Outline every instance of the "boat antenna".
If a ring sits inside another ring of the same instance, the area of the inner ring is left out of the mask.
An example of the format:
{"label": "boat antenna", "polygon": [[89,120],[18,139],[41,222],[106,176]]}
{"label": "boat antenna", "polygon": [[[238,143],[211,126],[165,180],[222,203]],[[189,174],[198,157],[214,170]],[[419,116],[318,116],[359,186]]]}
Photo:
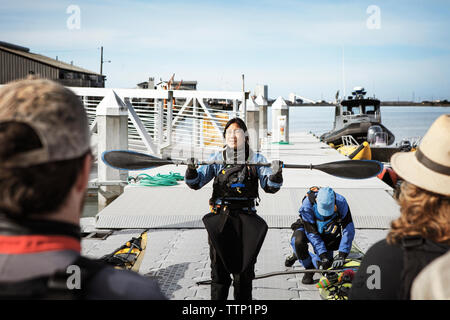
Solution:
{"label": "boat antenna", "polygon": [[342,45],[342,71],[343,87],[343,95],[345,100],[346,95],[346,91],[345,76],[345,67],[344,50],[344,45]]}

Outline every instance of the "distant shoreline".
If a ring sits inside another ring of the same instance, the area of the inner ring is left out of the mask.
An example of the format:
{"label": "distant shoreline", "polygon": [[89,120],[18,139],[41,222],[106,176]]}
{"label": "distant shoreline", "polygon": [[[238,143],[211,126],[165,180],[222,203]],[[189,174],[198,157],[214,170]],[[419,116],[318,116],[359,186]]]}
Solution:
{"label": "distant shoreline", "polygon": [[[382,101],[380,104],[381,107],[385,106],[394,107],[450,107],[450,102],[423,102],[417,103],[419,102],[397,101]],[[312,103],[292,104],[288,101],[285,102],[290,106],[288,107],[331,107],[336,105],[327,103],[318,103],[314,104]],[[274,102],[275,101],[270,101],[269,106]]]}
{"label": "distant shoreline", "polygon": [[428,106],[435,107],[450,107],[450,102],[423,102],[419,103],[411,102],[399,102],[389,101],[388,101],[381,102],[380,106],[411,106],[424,107]]}

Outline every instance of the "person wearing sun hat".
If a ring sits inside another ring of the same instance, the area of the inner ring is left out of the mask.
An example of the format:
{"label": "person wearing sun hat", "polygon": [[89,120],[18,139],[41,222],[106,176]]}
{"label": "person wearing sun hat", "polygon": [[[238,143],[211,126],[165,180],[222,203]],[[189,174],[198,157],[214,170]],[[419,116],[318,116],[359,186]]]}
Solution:
{"label": "person wearing sun hat", "polygon": [[392,168],[404,181],[401,186],[398,202],[400,206],[400,217],[392,222],[387,238],[376,243],[367,252],[353,281],[350,299],[372,299],[393,300],[400,299],[407,300],[411,298],[411,286],[417,275],[430,263],[450,250],[450,114],[445,114],[435,120],[423,138],[416,152],[398,153],[394,154],[391,159]]}
{"label": "person wearing sun hat", "polygon": [[393,155],[391,161],[392,167],[396,173],[406,181],[413,184],[422,189],[438,194],[446,196],[450,196],[450,113],[439,117],[433,124],[423,138],[416,152],[397,153]]}

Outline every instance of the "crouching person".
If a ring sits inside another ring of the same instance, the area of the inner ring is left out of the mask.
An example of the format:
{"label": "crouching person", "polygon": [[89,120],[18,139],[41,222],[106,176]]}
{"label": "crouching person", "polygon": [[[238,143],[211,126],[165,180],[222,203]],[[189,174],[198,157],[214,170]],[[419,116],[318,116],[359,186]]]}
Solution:
{"label": "crouching person", "polygon": [[[338,269],[344,265],[345,260],[351,249],[355,231],[349,207],[345,198],[328,187],[323,188],[313,187],[312,186],[303,200],[299,210],[300,218],[291,227],[294,231],[291,240],[291,245],[293,249],[293,255],[285,260],[285,266],[291,267],[297,259],[306,269],[322,268],[327,269],[331,267]],[[301,283],[305,284],[312,284],[314,273],[305,273]],[[308,242],[312,245],[314,252],[308,252]],[[337,258],[333,260],[333,251],[339,250]]]}

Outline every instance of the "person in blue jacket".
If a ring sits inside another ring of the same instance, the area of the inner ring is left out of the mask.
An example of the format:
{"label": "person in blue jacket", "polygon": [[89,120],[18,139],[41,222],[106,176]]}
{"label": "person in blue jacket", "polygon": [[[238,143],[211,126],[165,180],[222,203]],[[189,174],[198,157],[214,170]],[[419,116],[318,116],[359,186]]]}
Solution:
{"label": "person in blue jacket", "polygon": [[[303,201],[299,211],[300,217],[291,227],[294,231],[291,240],[291,245],[293,249],[293,255],[285,260],[285,265],[289,267],[293,265],[297,259],[307,269],[320,268],[327,269],[331,267],[337,269],[343,266],[345,260],[351,249],[355,233],[354,225],[352,219],[350,209],[345,198],[329,187],[320,188],[316,187],[311,187]],[[314,273],[306,273],[302,280],[302,284],[312,284]],[[308,252],[308,242],[312,245],[314,252]],[[338,254],[337,258],[333,260],[333,251],[338,250]]]}
{"label": "person in blue jacket", "polygon": [[276,193],[282,185],[282,160],[273,160],[271,166],[252,166],[247,163],[267,163],[266,157],[249,148],[247,127],[241,118],[232,118],[225,126],[223,134],[226,144],[223,150],[212,154],[208,160],[215,163],[201,166],[197,170],[196,159],[188,159],[188,166],[185,176],[185,182],[191,189],[198,190],[214,179],[212,196],[209,202],[212,211],[202,218],[209,236],[211,266],[211,300],[226,300],[231,282],[230,274],[233,275],[234,296],[235,300],[252,300],[252,281],[255,276],[254,269],[256,259],[267,232],[267,225],[263,219],[257,215],[256,210],[259,185],[266,193]]}

